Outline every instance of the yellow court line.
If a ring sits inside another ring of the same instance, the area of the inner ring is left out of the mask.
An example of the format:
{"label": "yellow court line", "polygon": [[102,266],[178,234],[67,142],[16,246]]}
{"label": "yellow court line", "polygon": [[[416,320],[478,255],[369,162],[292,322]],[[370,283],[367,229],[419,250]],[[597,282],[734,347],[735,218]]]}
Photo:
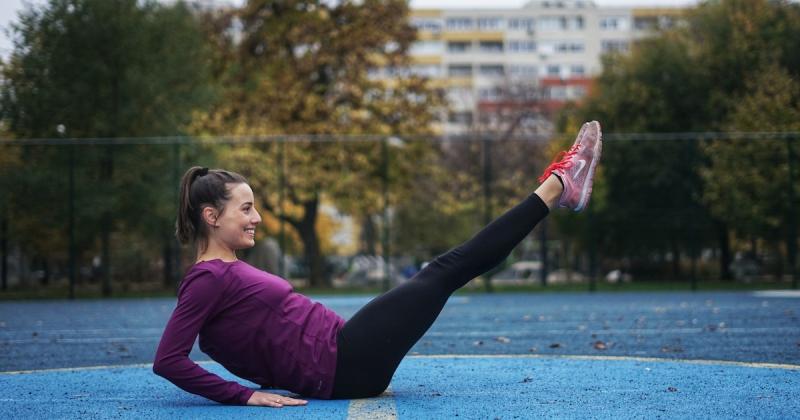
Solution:
{"label": "yellow court line", "polygon": [[719,360],[691,359],[677,359],[646,357],[608,356],[570,355],[552,355],[534,354],[506,355],[488,354],[490,355],[468,354],[453,354],[451,355],[420,355],[406,356],[410,358],[434,359],[457,358],[473,359],[478,358],[504,359],[517,358],[544,359],[561,359],[584,360],[609,361],[629,361],[652,362],[669,362],[693,364],[708,365],[721,365],[760,368],[782,369],[789,370],[800,370],[800,365],[757,362],[743,362]]}
{"label": "yellow court line", "polygon": [[[434,359],[459,358],[464,359],[511,359],[515,358],[542,359],[562,359],[608,361],[670,362],[705,365],[719,365],[789,370],[800,370],[800,365],[758,362],[742,362],[719,360],[695,359],[677,359],[645,357],[609,356],[567,355],[520,354],[516,355],[510,354],[506,355],[490,354],[483,355],[479,354],[441,354],[439,355],[418,355],[406,356],[407,358]],[[142,364],[103,365],[95,366],[60,368],[54,368],[0,372],[5,375],[86,370],[92,370],[122,368],[153,367],[151,362]],[[213,364],[218,362],[210,361],[198,361],[197,364]]]}
{"label": "yellow court line", "polygon": [[348,409],[347,419],[358,420],[396,420],[398,416],[394,397],[390,386],[384,393],[379,396],[374,398],[356,399],[351,400]]}

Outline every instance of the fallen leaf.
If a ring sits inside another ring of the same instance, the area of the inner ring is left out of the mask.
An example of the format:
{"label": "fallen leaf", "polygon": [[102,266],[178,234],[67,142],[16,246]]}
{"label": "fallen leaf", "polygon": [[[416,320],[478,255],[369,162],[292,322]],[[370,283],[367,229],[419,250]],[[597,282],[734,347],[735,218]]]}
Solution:
{"label": "fallen leaf", "polygon": [[678,390],[677,388],[673,387],[671,387],[671,386],[667,388],[667,391],[672,392],[677,392]]}
{"label": "fallen leaf", "polygon": [[528,377],[524,378],[521,382],[522,383],[528,383],[533,381],[534,380],[530,377]]}
{"label": "fallen leaf", "polygon": [[499,336],[495,338],[495,340],[501,343],[506,344],[512,342],[510,341],[512,340],[507,337],[501,336]]}
{"label": "fallen leaf", "polygon": [[560,348],[561,346],[561,344],[559,343],[554,343],[549,346],[551,348]]}
{"label": "fallen leaf", "polygon": [[482,340],[479,340],[472,343],[474,344],[472,345],[476,346],[480,346],[484,344]]}
{"label": "fallen leaf", "polygon": [[607,348],[607,344],[602,341],[596,341],[593,345],[596,350],[606,350]]}

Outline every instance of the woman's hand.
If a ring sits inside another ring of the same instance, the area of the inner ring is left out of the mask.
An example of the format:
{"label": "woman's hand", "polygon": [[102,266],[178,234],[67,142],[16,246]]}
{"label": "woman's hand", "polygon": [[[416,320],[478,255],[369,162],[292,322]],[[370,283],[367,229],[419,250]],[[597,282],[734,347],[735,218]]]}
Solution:
{"label": "woman's hand", "polygon": [[267,393],[256,391],[252,395],[247,402],[247,406],[267,406],[279,408],[285,406],[290,406],[307,405],[307,400],[296,399],[276,394]]}

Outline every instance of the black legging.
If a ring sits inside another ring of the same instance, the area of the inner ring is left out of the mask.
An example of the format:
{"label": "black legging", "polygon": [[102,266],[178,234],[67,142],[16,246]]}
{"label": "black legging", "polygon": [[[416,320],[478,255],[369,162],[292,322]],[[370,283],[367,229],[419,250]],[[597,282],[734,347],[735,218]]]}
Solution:
{"label": "black legging", "polygon": [[532,194],[523,201],[489,224],[468,241],[436,258],[408,281],[372,300],[347,321],[337,337],[338,348],[337,365],[332,398],[364,398],[379,395],[387,388],[395,371],[405,355],[430,327],[453,292],[465,285],[470,280],[486,272],[503,261],[517,244],[549,213],[547,206],[536,194]]}

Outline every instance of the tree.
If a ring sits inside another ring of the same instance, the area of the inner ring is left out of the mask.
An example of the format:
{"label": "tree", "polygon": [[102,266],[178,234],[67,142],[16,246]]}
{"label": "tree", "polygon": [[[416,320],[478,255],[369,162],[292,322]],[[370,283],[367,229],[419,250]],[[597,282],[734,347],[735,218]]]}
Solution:
{"label": "tree", "polygon": [[[788,267],[796,266],[797,232],[790,221],[795,217],[791,183],[797,183],[789,169],[789,145],[783,141],[744,139],[740,140],[718,140],[709,144],[705,150],[710,160],[710,166],[702,172],[706,185],[703,197],[716,217],[726,222],[741,237],[745,239],[761,237],[772,241],[786,240]],[[774,64],[754,74],[747,82],[746,94],[740,98],[729,118],[729,128],[738,131],[759,131],[772,132],[800,130],[800,83],[790,77],[784,69]]]}
{"label": "tree", "polygon": [[[31,6],[19,14],[19,23],[12,26],[14,48],[9,61],[3,68],[4,83],[0,100],[3,121],[14,136],[21,139],[57,137],[56,126],[66,126],[66,136],[73,138],[106,138],[177,135],[190,120],[193,111],[204,106],[213,98],[208,81],[208,53],[202,33],[192,11],[182,2],[167,6],[151,1],[123,0],[52,0],[39,8]],[[103,290],[105,295],[111,294],[111,233],[126,225],[136,225],[136,231],[128,240],[138,235],[151,236],[170,244],[174,206],[163,206],[164,201],[175,202],[174,185],[164,183],[163,178],[150,184],[142,183],[167,173],[173,158],[154,147],[116,146],[112,142],[104,147],[76,146],[76,183],[80,188],[79,219],[82,223],[79,245],[82,250],[93,248],[95,232],[89,227],[98,226],[104,272]],[[43,193],[36,201],[42,207],[32,214],[27,207],[14,209],[14,219],[24,223],[25,217],[31,217],[30,226],[41,224],[41,219],[63,220],[65,211],[52,203],[67,203],[66,173],[70,164],[66,148],[47,146],[25,146],[21,158],[43,161],[41,166],[27,168],[16,194]],[[56,255],[52,246],[36,245],[39,254]],[[64,238],[65,234],[52,235],[52,229],[65,223],[47,225],[48,237]],[[36,237],[21,240],[39,242]],[[120,194],[121,190],[136,196]]]}
{"label": "tree", "polygon": [[[796,77],[800,69],[797,52],[800,46],[800,6],[784,1],[755,0],[706,1],[687,13],[684,25],[637,44],[629,56],[611,55],[604,58],[604,68],[593,94],[576,115],[601,120],[606,132],[673,132],[727,130],[743,105],[738,105],[748,93],[748,81],[775,63],[790,77]],[[604,151],[603,178],[608,200],[608,210],[598,215],[605,248],[617,255],[636,255],[637,251],[672,250],[673,257],[683,249],[694,255],[712,235],[708,228],[714,225],[722,253],[720,274],[726,278],[729,264],[728,233],[733,215],[723,218],[721,209],[731,204],[730,199],[715,203],[724,187],[709,187],[708,182],[716,182],[714,177],[700,177],[701,169],[721,162],[705,152],[721,153],[719,147],[704,149],[699,141],[645,142],[619,142],[608,145]],[[747,207],[755,204],[745,199],[738,206]],[[725,171],[727,166],[718,166],[718,171]]]}
{"label": "tree", "polygon": [[[285,1],[251,0],[240,9],[220,13],[207,18],[212,43],[218,47],[217,76],[220,84],[226,88],[218,105],[195,121],[195,132],[204,135],[266,135],[270,134],[311,135],[305,138],[294,137],[291,142],[239,147],[219,152],[220,162],[245,173],[259,196],[261,206],[296,230],[303,243],[305,256],[310,266],[310,282],[312,286],[330,285],[323,275],[323,258],[315,225],[321,196],[326,193],[343,210],[362,217],[379,212],[382,207],[381,190],[382,155],[380,143],[348,140],[344,135],[423,135],[429,132],[440,96],[428,87],[426,80],[413,76],[400,78],[389,83],[370,77],[369,70],[384,67],[402,67],[408,64],[407,51],[416,34],[407,21],[408,7],[406,1]],[[408,142],[404,148],[393,151],[390,180],[402,180],[427,147],[423,142]],[[275,169],[284,164],[285,208],[278,208],[279,174]],[[399,182],[391,190],[395,203],[398,197]],[[338,139],[335,144],[320,138]]]}

